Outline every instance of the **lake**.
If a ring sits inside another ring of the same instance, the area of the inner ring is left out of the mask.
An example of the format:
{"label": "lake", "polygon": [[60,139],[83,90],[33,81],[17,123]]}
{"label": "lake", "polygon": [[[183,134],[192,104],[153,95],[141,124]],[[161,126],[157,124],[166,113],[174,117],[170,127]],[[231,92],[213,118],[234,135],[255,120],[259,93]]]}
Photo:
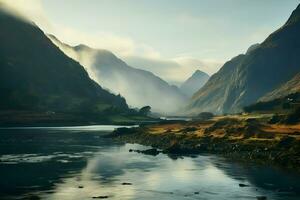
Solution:
{"label": "lake", "polygon": [[[0,199],[37,199],[62,200],[79,200],[103,198],[112,199],[159,199],[174,200],[189,199],[210,200],[255,199],[259,196],[265,196],[269,199],[280,200],[300,200],[300,175],[268,166],[231,162],[221,157],[213,155],[203,155],[188,157],[174,157],[162,154],[156,156],[146,155],[134,152],[129,152],[129,148],[141,150],[149,148],[141,145],[120,143],[104,136],[117,126],[79,126],[77,127],[54,127],[18,128],[0,129]],[[248,187],[240,187],[239,184],[244,184]]]}

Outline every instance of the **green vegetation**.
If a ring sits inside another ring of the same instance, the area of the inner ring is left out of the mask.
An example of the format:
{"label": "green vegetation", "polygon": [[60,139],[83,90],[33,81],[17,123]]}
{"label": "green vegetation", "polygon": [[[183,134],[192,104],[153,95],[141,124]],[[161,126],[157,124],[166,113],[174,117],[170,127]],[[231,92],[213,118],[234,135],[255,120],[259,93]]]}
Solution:
{"label": "green vegetation", "polygon": [[128,108],[127,104],[124,98],[119,95],[114,95],[105,90],[90,78],[85,70],[81,65],[64,54],[58,47],[54,45],[38,27],[30,23],[26,22],[3,11],[0,11],[0,27],[2,27],[0,34],[0,91],[0,112],[2,125],[11,124],[58,123],[108,123],[133,121],[140,114],[134,110]]}
{"label": "green vegetation", "polygon": [[197,115],[197,119],[202,120],[208,120],[214,117],[214,114],[210,112],[202,112]]}
{"label": "green vegetation", "polygon": [[151,112],[151,107],[149,106],[145,106],[143,107],[139,110],[139,113],[144,116],[148,116]]}

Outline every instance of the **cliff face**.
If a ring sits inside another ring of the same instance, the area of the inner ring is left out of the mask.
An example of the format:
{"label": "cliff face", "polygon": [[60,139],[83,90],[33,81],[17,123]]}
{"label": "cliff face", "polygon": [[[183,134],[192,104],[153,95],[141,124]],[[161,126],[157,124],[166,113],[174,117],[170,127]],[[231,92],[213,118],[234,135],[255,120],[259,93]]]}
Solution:
{"label": "cliff face", "polygon": [[266,94],[288,81],[300,71],[300,6],[295,10],[283,27],[273,33],[261,44],[251,48],[245,55],[241,55],[234,58],[228,62],[215,74],[210,78],[206,85],[202,88],[194,95],[187,108],[189,113],[195,113],[204,111],[208,111],[218,113],[232,113],[241,111],[243,107],[253,103]]}

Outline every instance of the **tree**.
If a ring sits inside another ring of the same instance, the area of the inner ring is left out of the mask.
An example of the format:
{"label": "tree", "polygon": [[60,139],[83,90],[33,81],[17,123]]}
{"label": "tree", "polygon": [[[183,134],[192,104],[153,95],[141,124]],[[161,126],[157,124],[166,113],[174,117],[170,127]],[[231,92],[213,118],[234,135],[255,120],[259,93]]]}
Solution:
{"label": "tree", "polygon": [[208,120],[214,117],[214,114],[209,112],[202,112],[198,114],[197,118],[201,120]]}
{"label": "tree", "polygon": [[139,111],[140,114],[147,116],[149,113],[150,115],[151,109],[151,107],[149,106],[146,106],[142,107]]}

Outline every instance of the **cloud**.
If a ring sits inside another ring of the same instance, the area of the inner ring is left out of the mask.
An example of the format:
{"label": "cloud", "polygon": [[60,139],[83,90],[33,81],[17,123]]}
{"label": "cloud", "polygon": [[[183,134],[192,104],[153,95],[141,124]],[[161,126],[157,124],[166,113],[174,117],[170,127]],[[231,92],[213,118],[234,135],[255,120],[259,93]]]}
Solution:
{"label": "cloud", "polygon": [[55,30],[53,34],[59,38],[60,38],[65,42],[72,45],[84,44],[94,48],[107,49],[122,55],[125,55],[133,53],[136,49],[134,41],[132,39],[128,38],[121,37],[110,33],[105,32],[87,33],[83,31],[81,31],[64,26],[60,25],[56,25]]}
{"label": "cloud", "polygon": [[129,56],[125,57],[122,57],[123,60],[131,66],[141,69],[149,71],[162,78],[166,80],[172,80],[177,79],[176,74],[174,77],[174,72],[173,70],[180,68],[179,64],[171,60],[165,59],[159,57],[153,58],[149,57],[137,56]]}
{"label": "cloud", "polygon": [[53,34],[60,38],[67,43],[74,45],[81,44],[85,44],[94,48],[107,49],[121,56],[135,55],[149,57],[158,57],[159,53],[154,50],[153,48],[146,44],[136,42],[132,39],[127,37],[120,36],[116,34],[108,32],[103,31],[95,32],[91,33],[80,30],[75,29],[64,24],[60,24],[49,20],[43,7],[41,0],[0,0],[3,7],[17,15],[34,22],[42,29],[47,33]]}
{"label": "cloud", "polygon": [[84,31],[80,31],[72,28],[60,25],[55,25],[55,30],[57,30],[52,33],[65,42],[72,45],[84,44],[94,48],[101,49],[106,49],[111,51],[121,57],[126,56],[135,55],[149,57],[160,57],[159,53],[149,46],[145,44],[139,44],[132,39],[127,37],[120,36],[113,33],[101,31],[90,33]]}
{"label": "cloud", "polygon": [[16,15],[25,19],[28,20],[35,22],[37,25],[43,29],[52,30],[52,27],[50,22],[47,17],[43,8],[42,3],[40,0],[0,0],[1,7],[11,12]]}
{"label": "cloud", "polygon": [[202,60],[194,58],[188,57],[178,57],[170,59],[156,58],[150,58],[134,56],[122,57],[131,66],[149,71],[157,75],[171,83],[180,83],[184,81],[188,78],[197,70],[201,70],[209,74],[213,74],[215,72],[222,66],[223,62],[212,60]]}
{"label": "cloud", "polygon": [[198,69],[207,73],[211,75],[220,69],[221,67],[224,63],[221,61],[210,59],[199,59],[186,56],[183,57],[179,57],[172,59],[185,69],[181,69],[184,70],[185,70],[187,74],[190,71],[194,71]]}
{"label": "cloud", "polygon": [[[117,34],[105,31],[89,32],[82,30],[75,29],[59,22],[53,22],[47,15],[43,7],[41,0],[0,0],[1,5],[15,14],[24,18],[35,22],[44,32],[52,34],[56,36],[65,42],[72,45],[85,44],[93,48],[104,49],[111,51],[126,61],[130,65],[134,67],[150,71],[164,79],[170,82],[181,82],[187,79],[195,70],[199,69],[211,74],[215,72],[221,65],[220,62],[212,60],[201,60],[183,55],[181,55],[175,58],[165,58],[157,51],[149,45],[141,42],[138,42],[131,38],[122,36]],[[184,13],[178,16],[178,21],[181,23],[193,23],[198,24],[208,23],[204,19]]]}

